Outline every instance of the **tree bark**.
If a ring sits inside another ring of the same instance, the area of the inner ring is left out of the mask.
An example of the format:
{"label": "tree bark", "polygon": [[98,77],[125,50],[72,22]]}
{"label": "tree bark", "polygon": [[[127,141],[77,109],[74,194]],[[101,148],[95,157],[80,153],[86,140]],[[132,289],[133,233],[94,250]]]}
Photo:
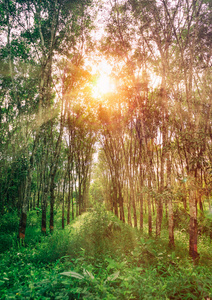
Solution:
{"label": "tree bark", "polygon": [[197,251],[197,236],[198,232],[197,227],[197,209],[196,190],[193,188],[190,189],[189,198],[189,211],[190,215],[189,234],[189,254],[195,263],[197,262],[199,257],[199,253]]}
{"label": "tree bark", "polygon": [[46,234],[46,216],[47,202],[47,198],[48,188],[47,185],[44,189],[42,199],[42,226],[41,230],[44,235]]}
{"label": "tree bark", "polygon": [[70,168],[70,160],[68,163],[68,191],[67,206],[67,225],[70,224],[70,206],[71,190],[71,183]]}
{"label": "tree bark", "polygon": [[143,193],[141,193],[140,198],[140,230],[142,234],[143,232]]}
{"label": "tree bark", "polygon": [[147,195],[148,211],[148,226],[149,236],[152,236],[152,219],[151,204],[151,197],[150,193],[151,187],[151,175],[149,172],[148,184],[148,188],[149,190]]}
{"label": "tree bark", "polygon": [[170,153],[168,153],[167,158],[167,187],[169,192],[168,197],[168,219],[169,237],[169,244],[170,248],[174,248],[175,245],[174,240],[174,224],[173,207],[171,191],[171,187],[172,183],[171,180],[172,176],[171,171],[171,164]]}

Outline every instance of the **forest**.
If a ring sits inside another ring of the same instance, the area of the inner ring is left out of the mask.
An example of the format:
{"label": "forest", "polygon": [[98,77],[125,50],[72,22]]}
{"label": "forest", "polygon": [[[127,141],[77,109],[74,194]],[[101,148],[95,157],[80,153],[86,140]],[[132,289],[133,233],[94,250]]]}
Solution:
{"label": "forest", "polygon": [[28,0],[0,0],[0,299],[65,299],[115,300],[148,299],[179,299],[212,300],[212,71],[212,0]]}

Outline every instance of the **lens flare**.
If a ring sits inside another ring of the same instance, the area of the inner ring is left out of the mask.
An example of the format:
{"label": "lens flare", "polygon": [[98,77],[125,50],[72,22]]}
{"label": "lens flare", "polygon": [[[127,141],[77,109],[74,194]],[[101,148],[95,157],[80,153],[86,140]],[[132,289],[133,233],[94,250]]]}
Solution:
{"label": "lens flare", "polygon": [[106,94],[109,93],[114,92],[115,88],[115,85],[113,84],[111,79],[110,76],[105,73],[102,73],[96,80],[93,87],[93,97],[97,98],[101,97]]}

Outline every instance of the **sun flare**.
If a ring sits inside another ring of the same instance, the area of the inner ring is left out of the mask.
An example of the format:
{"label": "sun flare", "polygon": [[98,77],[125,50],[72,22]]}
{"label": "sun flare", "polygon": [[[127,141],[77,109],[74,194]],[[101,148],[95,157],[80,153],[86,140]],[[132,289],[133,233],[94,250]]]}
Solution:
{"label": "sun flare", "polygon": [[104,73],[100,75],[95,82],[93,88],[93,96],[96,98],[101,97],[106,94],[109,93],[113,92],[115,89],[115,85],[113,84],[111,79],[109,75],[105,73]]}
{"label": "sun flare", "polygon": [[104,96],[106,94],[111,93],[115,91],[115,84],[112,78],[111,74],[112,70],[112,66],[105,60],[103,60],[98,63],[98,64],[95,65],[94,63],[93,68],[93,72],[94,74],[98,74],[96,77],[96,78],[93,83],[92,89],[92,93],[94,98],[100,98]]}

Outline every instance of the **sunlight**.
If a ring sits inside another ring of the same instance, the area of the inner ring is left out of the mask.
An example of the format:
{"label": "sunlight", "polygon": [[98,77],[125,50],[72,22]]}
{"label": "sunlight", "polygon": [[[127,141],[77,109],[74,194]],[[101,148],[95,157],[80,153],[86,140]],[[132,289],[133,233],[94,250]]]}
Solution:
{"label": "sunlight", "polygon": [[110,76],[104,73],[99,76],[96,81],[93,88],[93,97],[97,98],[101,97],[105,94],[113,92],[115,90],[115,86],[112,82]]}
{"label": "sunlight", "polygon": [[92,91],[93,97],[96,98],[100,98],[104,95],[115,91],[115,85],[111,77],[112,67],[112,66],[108,64],[106,60],[102,60],[97,64],[92,66],[93,72],[99,74],[93,84]]}

